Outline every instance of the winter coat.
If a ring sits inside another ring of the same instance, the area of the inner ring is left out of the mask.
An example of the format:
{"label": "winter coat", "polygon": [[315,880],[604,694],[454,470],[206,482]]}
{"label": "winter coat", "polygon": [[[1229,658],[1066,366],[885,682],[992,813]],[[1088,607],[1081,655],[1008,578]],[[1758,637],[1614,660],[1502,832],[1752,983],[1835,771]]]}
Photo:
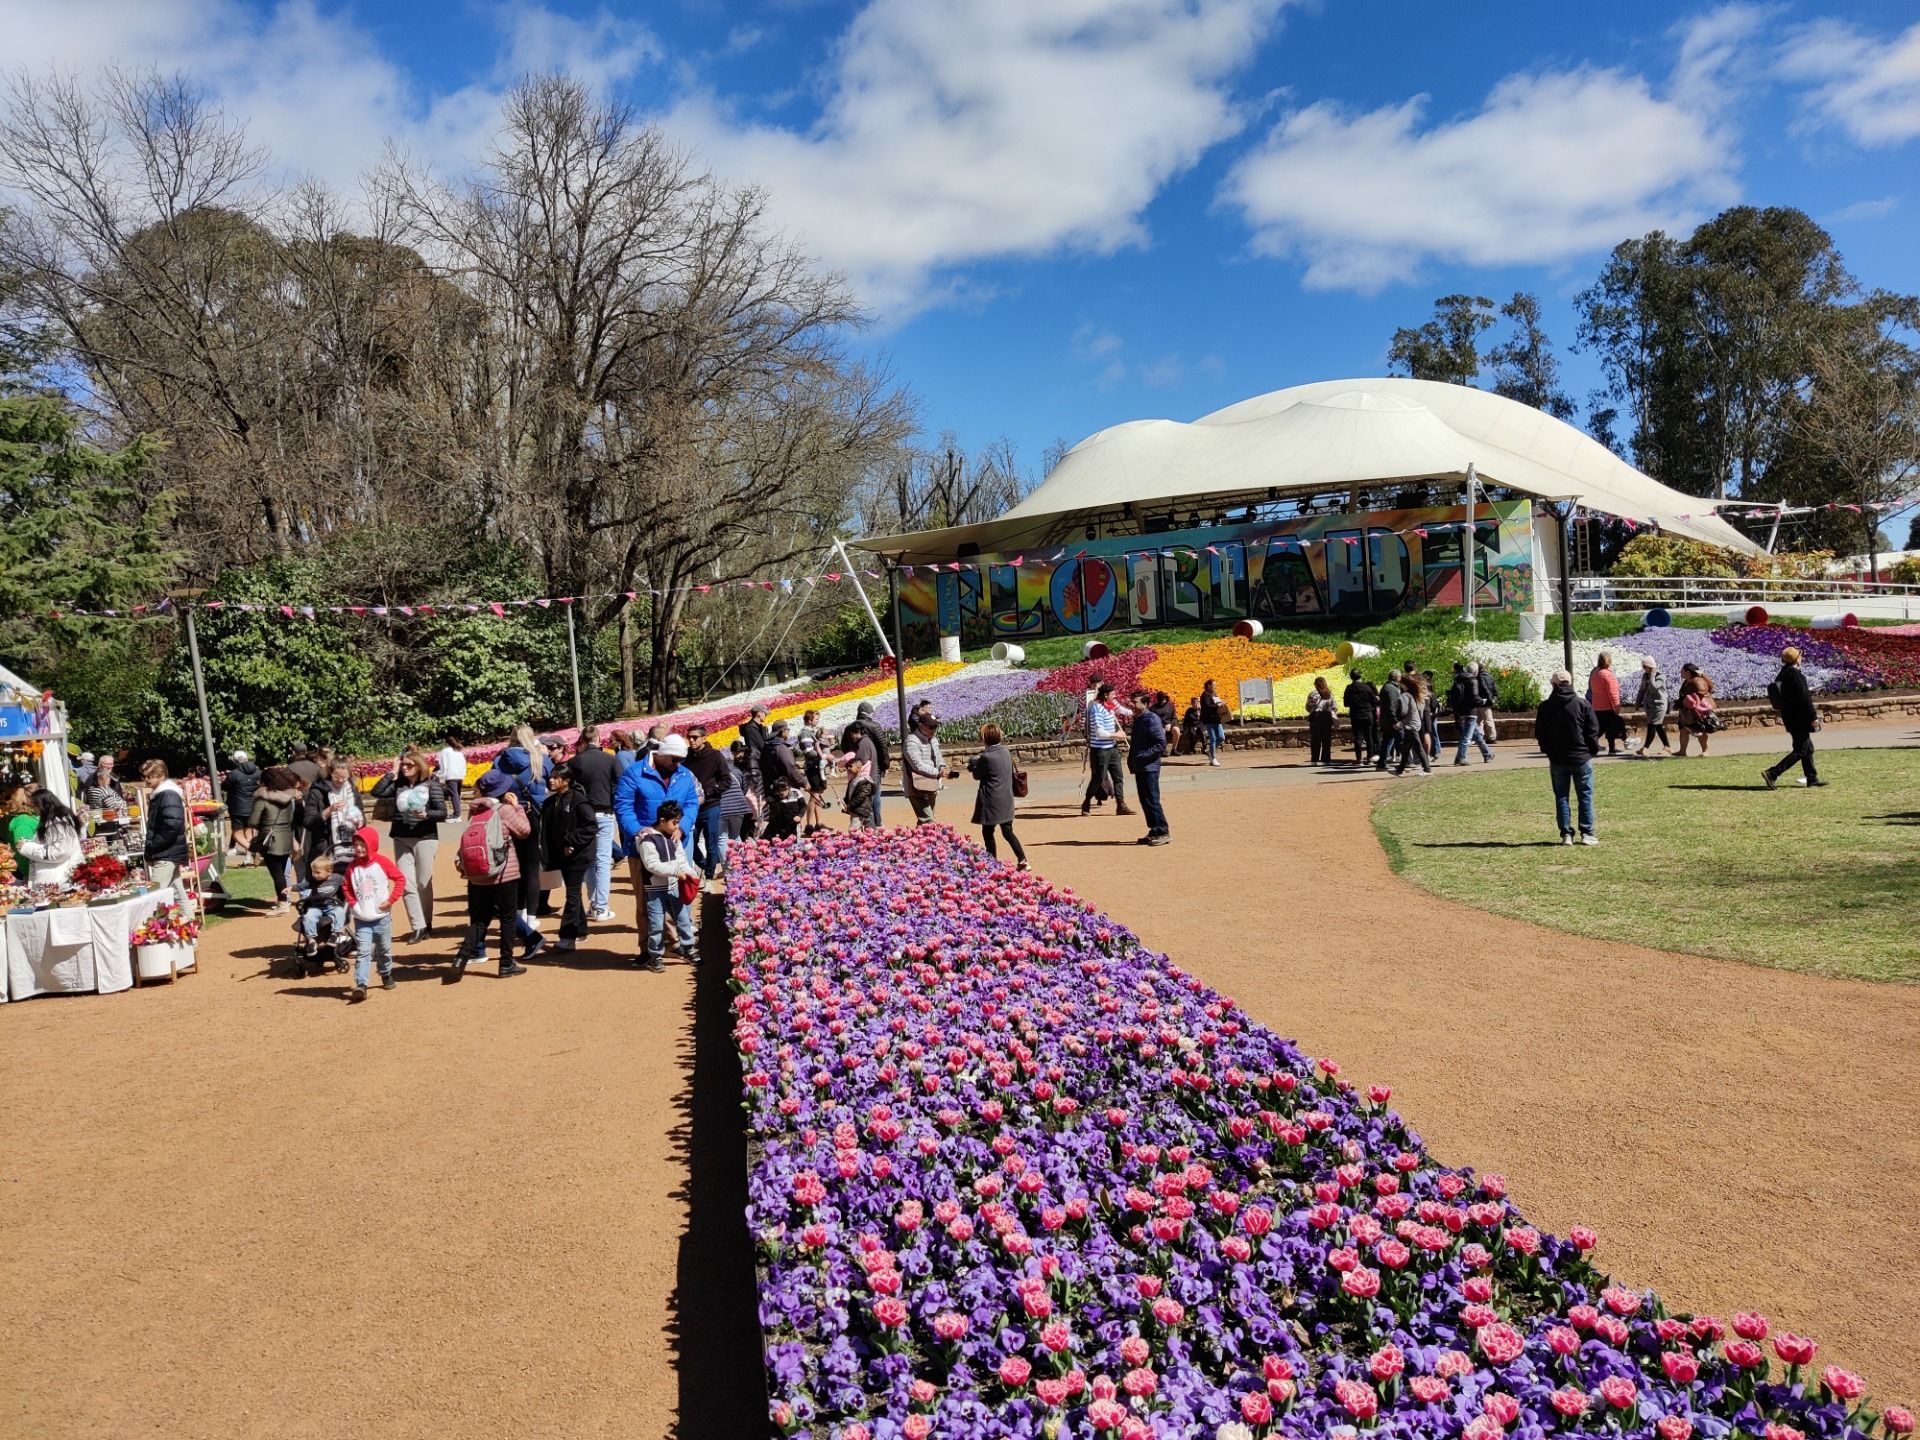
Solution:
{"label": "winter coat", "polygon": [[1012,787],[1014,764],[1010,753],[1002,743],[986,746],[970,763],[969,772],[979,784],[971,821],[977,826],[993,826],[1012,823],[1015,819],[1016,803]]}
{"label": "winter coat", "polygon": [[539,818],[544,830],[544,852],[550,863],[563,869],[595,854],[598,831],[597,812],[586,789],[571,786],[566,793],[551,795]]}
{"label": "winter coat", "polygon": [[296,847],[296,817],[300,798],[297,791],[280,791],[262,788],[257,795],[249,816],[249,825],[258,832],[261,854],[282,857],[292,854]]}
{"label": "winter coat", "polygon": [[1643,669],[1640,685],[1635,702],[1644,713],[1647,723],[1657,726],[1663,723],[1669,708],[1669,703],[1664,676],[1657,670],[1649,671]]}
{"label": "winter coat", "polygon": [[1612,669],[1595,668],[1590,674],[1587,697],[1596,711],[1617,711],[1620,707],[1621,689],[1617,675]]}
{"label": "winter coat", "polygon": [[1167,731],[1161,717],[1150,708],[1142,708],[1134,717],[1129,737],[1128,771],[1136,775],[1150,771],[1157,773],[1168,746]]}
{"label": "winter coat", "polygon": [[1818,720],[1818,713],[1804,671],[1797,665],[1783,663],[1781,670],[1769,689],[1769,697],[1781,718],[1783,726],[1791,732],[1803,734],[1811,732]]}
{"label": "winter coat", "polygon": [[70,826],[62,824],[50,829],[43,827],[32,836],[18,840],[14,847],[19,856],[31,862],[29,874],[32,883],[39,885],[61,885],[67,883],[84,856],[79,832]]}
{"label": "winter coat", "polygon": [[532,762],[528,752],[524,747],[516,745],[504,749],[495,760],[493,768],[508,776],[512,781],[522,807],[531,816],[546,802],[548,792],[544,778],[535,778],[532,772]]}
{"label": "winter coat", "polygon": [[307,853],[314,854],[330,851],[332,844],[331,820],[325,812],[335,801],[335,788],[329,778],[324,777],[308,786],[302,801],[300,825]]}
{"label": "winter coat", "polygon": [[1467,675],[1464,670],[1454,675],[1447,697],[1449,711],[1456,717],[1464,717],[1475,713],[1480,706],[1481,702],[1474,676]]}
{"label": "winter coat", "polygon": [[569,763],[574,789],[584,793],[591,808],[596,812],[612,813],[614,789],[619,778],[614,756],[596,744],[580,747]]}
{"label": "winter coat", "polygon": [[806,778],[792,743],[771,739],[761,748],[760,773],[762,782],[770,794],[774,779],[785,778],[796,793],[804,793],[806,789]]}
{"label": "winter coat", "polygon": [[230,819],[234,825],[244,828],[247,822],[244,818],[251,814],[255,796],[262,784],[263,771],[251,761],[235,762],[225,773],[224,796]]}
{"label": "winter coat", "polygon": [[870,761],[874,767],[870,775],[876,782],[891,770],[892,758],[887,739],[870,717],[860,717],[846,726],[841,735],[841,752],[859,751],[862,740],[866,741],[872,751],[871,756],[862,752],[862,758]]}
{"label": "winter coat", "polygon": [[615,794],[615,811],[622,836],[629,846],[643,829],[653,826],[659,805],[670,798],[681,805],[681,835],[689,845],[694,834],[701,802],[700,789],[691,772],[683,765],[677,766],[671,779],[664,778],[649,757],[646,761],[633,765],[620,780]]}
{"label": "winter coat", "polygon": [[1379,703],[1379,692],[1371,683],[1363,680],[1349,683],[1343,692],[1342,703],[1352,715],[1364,715],[1370,722],[1375,716]]}
{"label": "winter coat", "polygon": [[1206,725],[1215,725],[1224,724],[1228,717],[1228,709],[1225,699],[1216,694],[1211,696],[1203,691],[1199,698],[1200,722]]}
{"label": "winter coat", "polygon": [[1491,709],[1496,705],[1498,697],[1498,681],[1483,664],[1473,677],[1479,702],[1481,708]]}
{"label": "winter coat", "polygon": [[531,820],[519,805],[506,805],[485,796],[477,796],[468,814],[468,825],[486,824],[496,809],[500,811],[502,829],[509,842],[503,871],[496,879],[466,876],[468,886],[518,885],[522,877],[519,842],[531,835]]}
{"label": "winter coat", "polygon": [[[428,792],[425,811],[416,816],[402,816],[396,808],[391,825],[391,833],[394,838],[436,838],[440,827],[449,817],[446,787],[438,775],[431,775],[424,783]],[[388,800],[404,789],[411,788],[390,773],[379,778],[371,789],[372,796]]]}
{"label": "winter coat", "polygon": [[766,725],[758,721],[750,720],[740,727],[739,738],[745,742],[747,757],[745,780],[748,788],[763,792],[765,780],[769,778],[764,772],[764,752],[770,738]]}
{"label": "winter coat", "polygon": [[1571,682],[1555,685],[1536,713],[1535,734],[1540,749],[1555,765],[1574,766],[1590,762],[1602,739],[1596,711],[1588,701],[1574,693]]}
{"label": "winter coat", "polygon": [[189,819],[183,793],[176,782],[166,779],[155,787],[148,798],[145,841],[145,856],[147,863],[168,862],[183,864],[190,858]]}

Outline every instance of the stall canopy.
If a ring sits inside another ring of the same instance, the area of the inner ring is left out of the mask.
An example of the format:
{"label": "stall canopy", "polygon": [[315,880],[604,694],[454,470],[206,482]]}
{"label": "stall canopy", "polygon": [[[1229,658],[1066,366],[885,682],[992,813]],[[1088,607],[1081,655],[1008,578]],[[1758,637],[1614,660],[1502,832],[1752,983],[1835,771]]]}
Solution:
{"label": "stall canopy", "polygon": [[64,706],[41,703],[41,691],[5,666],[0,664],[0,740],[34,740],[42,742],[38,768],[39,780],[62,804],[72,805],[74,801],[73,775],[66,752],[67,730]]}
{"label": "stall canopy", "polygon": [[1078,443],[1029,497],[995,520],[940,530],[863,539],[858,546],[911,564],[954,558],[963,545],[993,554],[1067,540],[1097,522],[1105,534],[1143,530],[1175,508],[1228,506],[1399,483],[1463,481],[1470,463],[1482,484],[1537,499],[1570,500],[1587,509],[1750,554],[1761,551],[1711,510],[1712,502],[1661,486],[1576,428],[1522,403],[1470,387],[1402,378],[1320,381],[1251,398],[1193,421],[1141,420],[1109,427]]}

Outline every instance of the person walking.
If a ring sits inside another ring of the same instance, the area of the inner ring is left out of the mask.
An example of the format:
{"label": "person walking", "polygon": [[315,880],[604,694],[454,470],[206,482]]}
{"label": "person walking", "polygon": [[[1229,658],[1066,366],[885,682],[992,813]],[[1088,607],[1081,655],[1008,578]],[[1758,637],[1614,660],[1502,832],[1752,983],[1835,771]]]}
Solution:
{"label": "person walking", "polygon": [[1310,765],[1331,765],[1333,738],[1338,716],[1338,704],[1324,676],[1318,676],[1306,698],[1305,707],[1309,727]]}
{"label": "person walking", "polygon": [[1709,749],[1708,736],[1722,726],[1713,697],[1714,683],[1706,672],[1695,664],[1683,664],[1683,675],[1677,706],[1677,723],[1680,735],[1678,755],[1686,759],[1690,737],[1698,741],[1700,755],[1704,757]]}
{"label": "person walking", "polygon": [[614,796],[618,775],[614,756],[595,741],[600,727],[590,724],[581,731],[569,768],[571,790],[581,795],[595,817],[595,836],[592,849],[593,859],[587,903],[587,917],[598,923],[615,919],[610,903],[614,852],[618,843],[618,826],[614,811]]}
{"label": "person walking", "polygon": [[1170,844],[1170,829],[1161,804],[1160,788],[1162,759],[1168,748],[1168,734],[1163,719],[1152,706],[1152,696],[1141,690],[1133,696],[1133,717],[1129,740],[1128,768],[1133,775],[1140,804],[1148,829],[1137,843],[1153,846]]}
{"label": "person walking", "polygon": [[1199,716],[1210,766],[1219,767],[1218,751],[1225,746],[1225,724],[1230,712],[1227,703],[1217,692],[1215,679],[1210,678],[1205,681],[1198,701]]}
{"label": "person walking", "polygon": [[[295,870],[301,889],[308,883],[308,866],[313,855],[333,852],[333,820],[337,798],[330,762],[324,765],[307,750],[305,764],[314,770],[316,776],[303,787],[300,844],[295,853]],[[299,768],[302,762],[291,762],[288,768],[303,777],[305,772]]]}
{"label": "person walking", "polygon": [[1781,668],[1768,688],[1768,700],[1779,715],[1792,743],[1789,753],[1774,765],[1761,771],[1768,790],[1775,789],[1780,776],[1796,762],[1802,766],[1803,775],[1799,783],[1811,787],[1821,787],[1829,783],[1819,778],[1814,758],[1813,734],[1822,728],[1821,720],[1801,663],[1801,653],[1796,646],[1786,646],[1781,653]]}
{"label": "person walking", "polygon": [[299,840],[299,819],[303,806],[300,780],[288,766],[274,766],[265,771],[249,817],[255,848],[269,874],[275,893],[274,915],[286,913],[289,902],[289,867]]}
{"label": "person walking", "polygon": [[1400,745],[1400,710],[1404,694],[1402,673],[1390,669],[1378,692],[1378,716],[1377,725],[1379,741],[1374,760],[1375,772],[1384,772]]}
{"label": "person walking", "polygon": [[1101,682],[1086,709],[1085,731],[1091,775],[1081,808],[1082,816],[1089,814],[1093,804],[1104,801],[1110,795],[1118,801],[1116,813],[1124,816],[1133,813],[1126,804],[1118,742],[1121,723],[1131,719],[1131,713],[1113,700],[1113,685]]}
{"label": "person walking", "polygon": [[449,820],[457,822],[460,818],[468,762],[464,751],[448,736],[436,757],[437,768],[445,795]]}
{"label": "person walking", "polygon": [[1411,759],[1418,759],[1422,776],[1429,776],[1433,773],[1426,735],[1431,714],[1432,698],[1420,675],[1409,667],[1399,679],[1395,715],[1395,745],[1399,752],[1398,764],[1393,773],[1396,778],[1404,774]]}
{"label": "person walking", "polygon": [[[874,718],[874,705],[868,701],[858,702],[855,719],[841,732],[841,753],[852,751],[872,763],[867,775],[874,787],[870,803],[869,829],[882,824],[882,793],[885,777],[891,770],[892,758],[886,738]],[[860,743],[863,736],[867,743],[865,750]]]}
{"label": "person walking", "polygon": [[1609,756],[1620,754],[1620,742],[1626,739],[1626,728],[1620,714],[1621,697],[1619,680],[1612,668],[1610,654],[1601,652],[1589,677],[1587,689],[1587,699],[1594,709]]}
{"label": "person walking", "polygon": [[354,924],[356,955],[352,1001],[365,1001],[373,965],[377,960],[382,989],[395,989],[391,911],[406,893],[406,880],[397,865],[380,851],[378,831],[370,825],[361,827],[354,836],[352,863],[345,870],[343,892]]}
{"label": "person walking", "polygon": [[1363,765],[1372,760],[1377,744],[1377,714],[1379,706],[1379,691],[1365,679],[1358,668],[1350,672],[1349,682],[1343,691],[1342,702],[1347,709],[1355,753],[1354,764]]}
{"label": "person walking", "polygon": [[1004,743],[1004,732],[999,725],[989,722],[982,727],[979,734],[983,749],[970,763],[969,771],[978,784],[972,822],[980,827],[984,847],[989,857],[997,858],[996,829],[1007,842],[1021,871],[1029,869],[1027,858],[1014,829],[1016,798],[1014,791],[1016,766]]}
{"label": "person walking", "polygon": [[[525,928],[517,922],[520,899],[520,853],[515,844],[532,826],[519,801],[511,775],[491,768],[476,781],[474,799],[457,848],[457,866],[467,886],[469,926],[454,958],[451,979],[461,980],[469,963],[486,958],[487,931],[497,922],[500,932],[499,977],[506,978],[527,973],[514,958],[515,941]],[[538,947],[530,943],[528,953],[535,953]]]}
{"label": "person walking", "polygon": [[1497,744],[1498,739],[1495,711],[1498,697],[1497,681],[1485,664],[1469,661],[1468,669],[1474,680],[1479,701],[1476,717],[1482,735],[1489,745]]}
{"label": "person walking", "polygon": [[739,737],[746,745],[747,759],[743,777],[747,789],[757,798],[765,794],[765,779],[762,768],[764,749],[770,737],[770,731],[766,722],[768,712],[766,706],[757,704],[751,707],[748,720],[740,727]]}
{"label": "person walking", "polygon": [[[1563,845],[1597,845],[1592,761],[1601,741],[1598,719],[1591,703],[1574,692],[1571,674],[1560,669],[1552,674],[1550,692],[1536,711],[1535,730],[1537,743],[1549,761],[1559,835]],[[1578,794],[1578,835],[1569,803],[1569,790]]]}
{"label": "person walking", "polygon": [[[141,767],[142,778],[150,787],[146,804],[145,861],[152,883],[159,888],[173,887],[191,857],[190,830],[191,823],[182,789],[170,776],[165,761],[150,758]],[[179,891],[184,901],[184,888]]]}
{"label": "person walking", "polygon": [[911,732],[903,742],[904,788],[917,825],[932,823],[935,817],[935,807],[945,775],[945,763],[937,735],[938,720],[929,710],[915,715]]}
{"label": "person walking", "polygon": [[513,729],[512,743],[497,756],[493,768],[507,776],[529,825],[525,833],[515,833],[519,881],[519,911],[521,933],[528,937],[526,958],[537,952],[540,944],[538,918],[543,909],[544,893],[540,880],[544,864],[542,849],[543,837],[538,815],[547,797],[546,774],[548,768],[546,754],[529,724],[522,724]]}
{"label": "person walking", "polygon": [[1448,707],[1458,728],[1458,738],[1454,763],[1457,767],[1466,765],[1469,744],[1477,745],[1484,763],[1491,763],[1493,757],[1490,746],[1480,732],[1478,713],[1480,700],[1476,678],[1463,663],[1455,662],[1453,679],[1448,695]]}
{"label": "person walking", "polygon": [[[1665,723],[1668,712],[1668,697],[1665,678],[1658,669],[1657,662],[1650,657],[1642,659],[1642,674],[1634,703],[1642,710],[1646,732],[1639,752],[1640,759],[1662,758],[1673,750]],[[1654,756],[1650,747],[1657,736],[1662,748],[1662,756]]]}
{"label": "person walking", "polygon": [[[563,952],[573,951],[587,933],[589,917],[585,888],[598,880],[600,813],[592,800],[589,787],[581,782],[574,760],[555,767],[549,777],[549,799],[541,814],[544,854],[561,875],[564,901],[556,949]],[[611,772],[611,756],[606,767]]]}
{"label": "person walking", "polygon": [[224,773],[223,790],[230,826],[229,861],[243,865],[251,863],[252,828],[251,821],[254,797],[260,786],[262,772],[243,749],[231,753],[229,767]]}
{"label": "person walking", "polygon": [[416,748],[410,748],[395,758],[388,772],[376,781],[371,792],[375,798],[391,800],[393,813],[390,829],[397,865],[405,879],[404,900],[409,926],[408,943],[417,944],[432,936],[434,921],[434,867],[438,852],[441,825],[450,818],[445,785],[435,772],[436,766]]}
{"label": "person walking", "polygon": [[[697,828],[701,806],[700,787],[684,763],[690,750],[683,735],[666,734],[652,753],[634,764],[620,780],[615,797],[616,815],[627,850],[634,859],[637,898],[645,899],[648,873],[636,847],[642,832],[654,827],[660,806],[670,799],[678,808],[673,823],[683,853],[691,866],[690,838]],[[646,924],[645,914],[636,915],[636,925]]]}
{"label": "person walking", "polygon": [[1422,703],[1421,719],[1423,744],[1429,760],[1437,760],[1439,751],[1438,730],[1438,715],[1440,700],[1435,673],[1431,670],[1421,671],[1421,683],[1420,696]]}

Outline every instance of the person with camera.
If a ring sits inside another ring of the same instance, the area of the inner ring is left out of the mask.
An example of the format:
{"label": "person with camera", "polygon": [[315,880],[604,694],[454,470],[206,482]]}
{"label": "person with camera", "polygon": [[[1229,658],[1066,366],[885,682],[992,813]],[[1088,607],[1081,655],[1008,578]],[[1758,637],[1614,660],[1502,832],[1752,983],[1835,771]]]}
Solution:
{"label": "person with camera", "polygon": [[915,712],[903,748],[905,765],[904,788],[917,825],[930,823],[935,819],[934,811],[943,781],[949,778],[937,734],[939,721],[929,708]]}

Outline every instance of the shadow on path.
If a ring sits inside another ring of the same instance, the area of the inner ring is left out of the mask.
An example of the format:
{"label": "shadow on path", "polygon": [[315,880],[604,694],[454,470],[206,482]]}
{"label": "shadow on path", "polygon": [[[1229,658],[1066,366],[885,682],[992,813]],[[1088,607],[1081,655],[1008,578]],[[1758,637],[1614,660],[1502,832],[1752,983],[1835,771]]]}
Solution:
{"label": "shadow on path", "polygon": [[1541,847],[1558,848],[1561,844],[1560,840],[1544,839],[1524,842],[1517,841],[1485,840],[1450,842],[1414,842],[1412,848],[1432,848],[1443,849],[1466,848],[1537,848]]}
{"label": "shadow on path", "polygon": [[756,1277],[746,1225],[747,1178],[740,1067],[730,1039],[729,943],[723,897],[702,896],[699,957],[693,988],[689,1080],[678,1103],[681,1118],[671,1134],[688,1174],[680,1197],[687,1205],[688,1223],[680,1244],[669,1326],[678,1381],[678,1417],[671,1434],[678,1440],[725,1440],[767,1433],[768,1423],[757,1309]]}

